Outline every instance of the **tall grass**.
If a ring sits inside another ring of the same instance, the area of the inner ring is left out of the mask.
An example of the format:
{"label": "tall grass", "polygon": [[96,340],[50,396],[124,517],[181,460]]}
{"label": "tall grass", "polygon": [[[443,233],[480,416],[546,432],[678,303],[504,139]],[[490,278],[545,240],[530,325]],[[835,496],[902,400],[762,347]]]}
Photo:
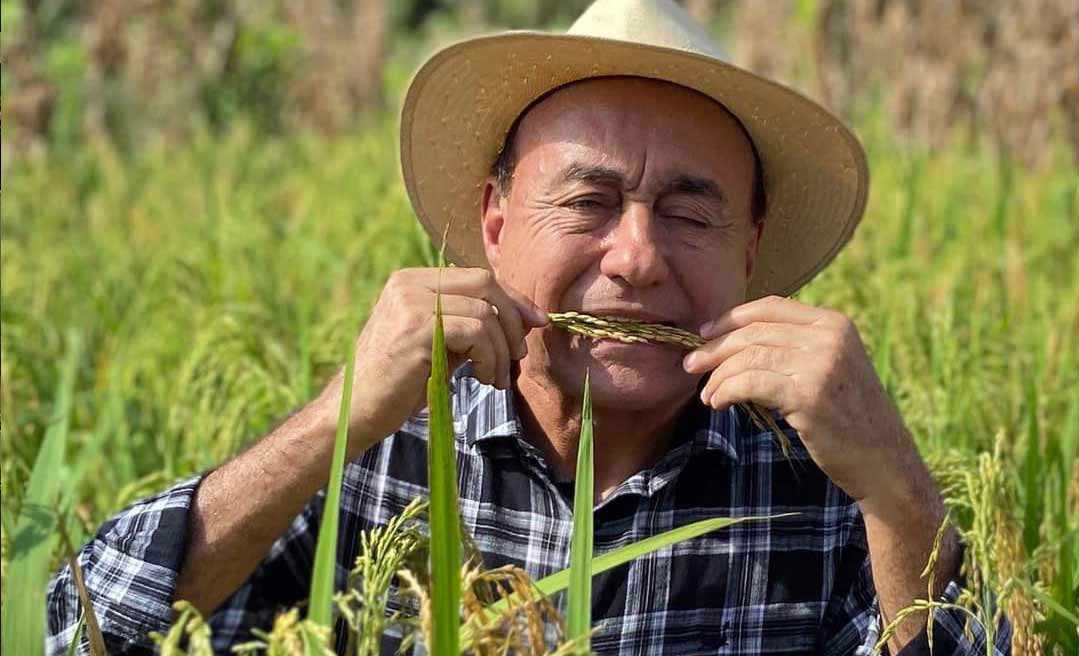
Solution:
{"label": "tall grass", "polygon": [[567,637],[571,640],[581,640],[580,648],[583,653],[587,653],[589,644],[588,637],[592,628],[591,610],[592,596],[592,565],[594,536],[593,525],[594,491],[593,442],[593,426],[589,375],[586,371],[583,392],[581,423],[575,477],[575,488],[573,512],[573,525],[570,549],[570,585],[567,606]]}
{"label": "tall grass", "polygon": [[438,654],[456,654],[460,651],[461,543],[461,531],[457,490],[457,476],[455,436],[448,384],[450,374],[445,343],[440,293],[436,297],[435,317],[431,359],[432,366],[427,388],[429,417],[428,468],[430,495],[430,525],[431,537],[430,560],[432,611],[430,652]]}
{"label": "tall grass", "polygon": [[[347,138],[256,140],[241,125],[218,142],[203,136],[173,150],[149,150],[127,160],[99,145],[7,168],[0,245],[0,389],[4,613],[12,598],[14,540],[29,478],[58,405],[67,330],[76,329],[85,343],[74,369],[66,465],[95,475],[66,482],[76,540],[129,501],[227,457],[312,396],[335,369],[390,271],[401,266],[434,264],[434,254],[417,227],[397,178],[393,120],[386,118]],[[988,538],[983,562],[967,562],[1004,595],[1028,652],[1075,653],[1077,631],[1065,613],[1079,606],[1079,303],[1079,169],[1063,156],[1042,171],[1024,172],[996,153],[972,149],[932,155],[900,148],[873,122],[862,125],[875,177],[867,217],[844,254],[799,296],[853,315],[886,385],[945,487],[954,516],[969,538]],[[988,453],[1000,464],[991,504],[979,460]]]}
{"label": "tall grass", "polygon": [[[356,352],[356,341],[351,339],[345,360],[340,407],[324,508],[320,524],[312,575],[307,619],[324,627],[332,627],[334,618],[332,612],[339,537],[341,494],[346,457]],[[306,649],[309,655],[316,651],[315,645],[308,645]]]}
{"label": "tall grass", "polygon": [[72,333],[68,342],[55,399],[54,411],[43,443],[36,458],[15,525],[11,556],[14,569],[12,585],[18,591],[19,603],[4,603],[2,610],[3,629],[2,645],[4,654],[33,653],[43,645],[45,632],[43,610],[51,555],[57,545],[59,534],[58,523],[66,521],[65,513],[59,510],[62,497],[70,414],[80,347],[78,333]]}

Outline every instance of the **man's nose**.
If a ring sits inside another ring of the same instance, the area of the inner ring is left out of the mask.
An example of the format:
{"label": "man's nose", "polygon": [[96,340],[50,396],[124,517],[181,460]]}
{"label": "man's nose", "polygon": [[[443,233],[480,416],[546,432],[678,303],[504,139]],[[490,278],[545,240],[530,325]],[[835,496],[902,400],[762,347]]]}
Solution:
{"label": "man's nose", "polygon": [[622,278],[633,287],[645,287],[662,282],[670,275],[661,230],[651,207],[647,203],[627,202],[616,224],[607,237],[608,245],[600,264],[602,273],[610,278]]}

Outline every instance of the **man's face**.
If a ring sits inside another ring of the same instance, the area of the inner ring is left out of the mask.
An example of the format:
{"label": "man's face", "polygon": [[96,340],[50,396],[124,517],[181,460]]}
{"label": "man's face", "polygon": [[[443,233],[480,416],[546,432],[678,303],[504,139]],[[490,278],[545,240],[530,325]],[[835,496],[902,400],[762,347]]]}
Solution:
{"label": "man's face", "polygon": [[[743,301],[760,234],[750,217],[754,165],[750,143],[733,117],[715,102],[688,89],[657,81],[631,78],[585,80],[557,91],[532,108],[521,121],[515,142],[516,168],[508,196],[500,197],[491,178],[484,193],[483,223],[487,257],[500,280],[522,292],[547,311],[575,311],[665,323],[696,332],[701,324]],[[680,367],[685,352],[676,347],[587,339],[550,327],[528,335],[529,356],[522,362],[523,375],[551,379],[562,389],[578,394],[587,368],[595,405],[637,410],[687,400],[698,380]]]}

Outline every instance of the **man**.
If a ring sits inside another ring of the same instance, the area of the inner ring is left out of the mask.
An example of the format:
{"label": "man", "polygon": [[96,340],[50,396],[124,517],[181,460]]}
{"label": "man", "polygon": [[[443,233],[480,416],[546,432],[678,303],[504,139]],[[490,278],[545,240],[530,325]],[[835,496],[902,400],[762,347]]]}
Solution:
{"label": "man", "polygon": [[[538,578],[566,566],[582,383],[587,369],[591,377],[595,427],[595,542],[597,552],[709,516],[798,512],[797,516],[739,525],[657,553],[597,577],[594,583],[595,652],[626,654],[869,653],[885,621],[928,592],[955,599],[960,551],[953,530],[945,533],[932,583],[920,577],[945,514],[938,491],[847,317],[770,294],[789,294],[823,268],[850,236],[863,211],[868,176],[860,145],[838,121],[799,95],[721,62],[707,36],[674,3],[600,0],[564,36],[518,33],[473,39],[439,52],[420,69],[409,91],[402,118],[402,167],[416,213],[435,240],[445,233],[455,268],[404,270],[391,276],[358,339],[338,571],[342,576],[356,555],[358,531],[383,523],[426,489],[425,381],[429,373],[434,295],[441,288],[447,347],[458,368],[452,380],[463,519],[490,567],[514,562]],[[167,627],[172,599],[188,599],[210,617],[220,649],[306,597],[341,393],[340,373],[315,399],[233,461],[136,505],[105,525],[80,556],[105,635],[116,652],[145,652],[148,631]],[[708,344],[688,354],[671,347],[581,338],[550,326],[545,313],[568,310],[661,323],[699,332]],[[72,636],[79,612],[69,573],[64,569],[50,588],[50,651],[59,651]],[[937,653],[985,653],[984,631],[976,625],[967,639],[961,612],[942,609],[933,620]],[[776,409],[792,429],[790,459],[736,407],[750,401]],[[893,652],[922,648],[925,614],[901,623],[888,645]],[[1008,652],[1007,623],[997,635],[996,653]]]}

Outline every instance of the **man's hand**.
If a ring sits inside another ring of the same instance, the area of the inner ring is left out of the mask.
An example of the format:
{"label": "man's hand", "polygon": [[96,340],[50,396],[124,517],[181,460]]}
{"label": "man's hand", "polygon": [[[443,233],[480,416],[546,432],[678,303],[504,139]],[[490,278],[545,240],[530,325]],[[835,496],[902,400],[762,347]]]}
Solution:
{"label": "man's hand", "polygon": [[[504,389],[510,387],[510,363],[526,355],[525,335],[530,329],[547,324],[546,315],[525,296],[499,283],[489,270],[478,268],[428,268],[398,270],[388,280],[357,342],[355,380],[351,402],[350,432],[355,437],[350,442],[350,452],[363,448],[398,429],[410,414],[424,405],[426,381],[430,373],[436,290],[441,286],[444,330],[451,371],[467,359],[472,359],[479,381]],[[340,371],[320,395],[327,421],[335,424],[342,391],[343,375]]]}
{"label": "man's hand", "polygon": [[737,306],[700,329],[708,343],[686,356],[685,367],[689,373],[712,372],[701,394],[702,403],[718,409],[736,403],[753,401],[778,410],[799,434],[814,461],[842,489],[865,506],[879,502],[889,504],[896,498],[910,495],[911,472],[925,469],[898,412],[884,390],[852,321],[840,313],[809,306],[793,300],[774,296]]}
{"label": "man's hand", "polygon": [[[864,517],[874,581],[880,607],[886,622],[927,592],[927,582],[919,575],[927,561],[937,531],[945,515],[942,499],[898,412],[884,390],[852,321],[843,315],[779,297],[768,297],[737,306],[700,329],[707,343],[685,357],[685,369],[691,373],[711,373],[701,395],[702,402],[717,409],[741,402],[756,402],[778,410],[798,432],[811,457],[830,479],[857,501]],[[948,531],[940,550],[933,584],[934,596],[958,573],[959,552],[953,529]],[[902,622],[889,644],[895,654],[925,627],[925,613],[915,613]]]}

